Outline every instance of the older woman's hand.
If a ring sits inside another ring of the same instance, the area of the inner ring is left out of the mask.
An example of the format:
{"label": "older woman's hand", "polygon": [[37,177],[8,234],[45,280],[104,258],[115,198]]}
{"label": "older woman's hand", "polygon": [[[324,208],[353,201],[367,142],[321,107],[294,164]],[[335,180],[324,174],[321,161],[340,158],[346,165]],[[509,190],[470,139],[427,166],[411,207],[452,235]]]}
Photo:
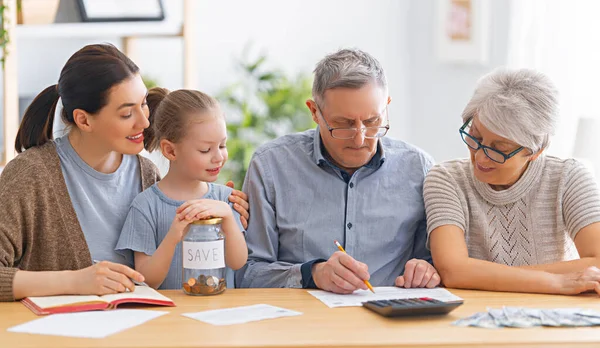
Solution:
{"label": "older woman's hand", "polygon": [[419,259],[411,259],[406,264],[404,274],[396,278],[395,285],[399,287],[410,288],[421,288],[425,287],[430,288],[434,288],[440,284],[440,277],[436,269],[430,264],[427,261]]}
{"label": "older woman's hand", "polygon": [[594,291],[600,295],[600,269],[594,266],[590,266],[583,271],[572,273],[558,275],[561,279],[558,285],[558,293],[565,295],[574,295],[590,291]]}
{"label": "older woman's hand", "polygon": [[249,207],[248,196],[243,192],[235,189],[233,181],[228,181],[225,185],[233,189],[232,193],[229,197],[229,201],[233,203],[233,208],[240,214],[240,218],[243,228],[247,229],[249,217]]}

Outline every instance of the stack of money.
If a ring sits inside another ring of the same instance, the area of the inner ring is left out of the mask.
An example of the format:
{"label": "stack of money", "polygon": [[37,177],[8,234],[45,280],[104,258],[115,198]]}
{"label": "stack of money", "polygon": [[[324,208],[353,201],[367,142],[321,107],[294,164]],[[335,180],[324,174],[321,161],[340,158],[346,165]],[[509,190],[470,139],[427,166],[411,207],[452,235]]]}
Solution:
{"label": "stack of money", "polygon": [[218,278],[215,276],[200,275],[196,278],[190,278],[182,285],[183,289],[186,294],[195,295],[214,295],[222,293],[226,287],[226,282],[224,278]]}
{"label": "stack of money", "polygon": [[507,327],[518,328],[527,328],[541,326],[556,327],[565,326],[569,327],[584,326],[600,326],[600,311],[588,309],[574,308],[540,309],[517,307],[504,307],[499,309],[488,308],[488,312],[480,312],[465,318],[453,322],[453,325],[466,327],[495,328]]}

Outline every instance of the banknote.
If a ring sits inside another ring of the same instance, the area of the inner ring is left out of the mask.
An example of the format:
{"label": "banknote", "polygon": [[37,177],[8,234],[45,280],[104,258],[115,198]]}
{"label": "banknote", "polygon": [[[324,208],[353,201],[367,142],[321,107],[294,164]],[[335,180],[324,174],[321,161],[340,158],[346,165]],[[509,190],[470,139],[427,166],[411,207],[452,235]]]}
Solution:
{"label": "banknote", "polygon": [[555,308],[545,309],[518,307],[510,307],[506,306],[501,308],[488,308],[486,312],[479,312],[465,318],[460,319],[454,322],[453,325],[465,327],[498,328],[508,327],[511,328],[528,328],[541,326],[552,327],[561,327],[600,326],[600,312],[592,309],[580,308]]}

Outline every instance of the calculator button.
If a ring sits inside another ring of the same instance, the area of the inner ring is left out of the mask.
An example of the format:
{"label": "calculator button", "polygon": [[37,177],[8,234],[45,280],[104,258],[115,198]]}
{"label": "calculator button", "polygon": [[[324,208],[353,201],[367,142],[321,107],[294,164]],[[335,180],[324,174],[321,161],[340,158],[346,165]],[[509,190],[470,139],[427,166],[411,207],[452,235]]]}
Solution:
{"label": "calculator button", "polygon": [[386,305],[380,301],[369,301],[368,303],[372,304],[378,307],[385,307]]}
{"label": "calculator button", "polygon": [[407,299],[406,302],[412,305],[419,305],[423,304],[423,302],[417,299]]}

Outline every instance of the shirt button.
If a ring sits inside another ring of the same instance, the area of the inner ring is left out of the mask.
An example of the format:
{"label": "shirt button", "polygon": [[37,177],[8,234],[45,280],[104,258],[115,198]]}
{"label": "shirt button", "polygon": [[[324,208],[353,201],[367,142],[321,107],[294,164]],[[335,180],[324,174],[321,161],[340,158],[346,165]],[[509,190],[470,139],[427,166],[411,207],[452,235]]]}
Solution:
{"label": "shirt button", "polygon": [[350,188],[353,188],[354,186],[353,182],[352,184],[351,182],[349,185]]}
{"label": "shirt button", "polygon": [[353,223],[348,223],[347,225],[348,229],[351,229],[353,225],[351,224]]}

